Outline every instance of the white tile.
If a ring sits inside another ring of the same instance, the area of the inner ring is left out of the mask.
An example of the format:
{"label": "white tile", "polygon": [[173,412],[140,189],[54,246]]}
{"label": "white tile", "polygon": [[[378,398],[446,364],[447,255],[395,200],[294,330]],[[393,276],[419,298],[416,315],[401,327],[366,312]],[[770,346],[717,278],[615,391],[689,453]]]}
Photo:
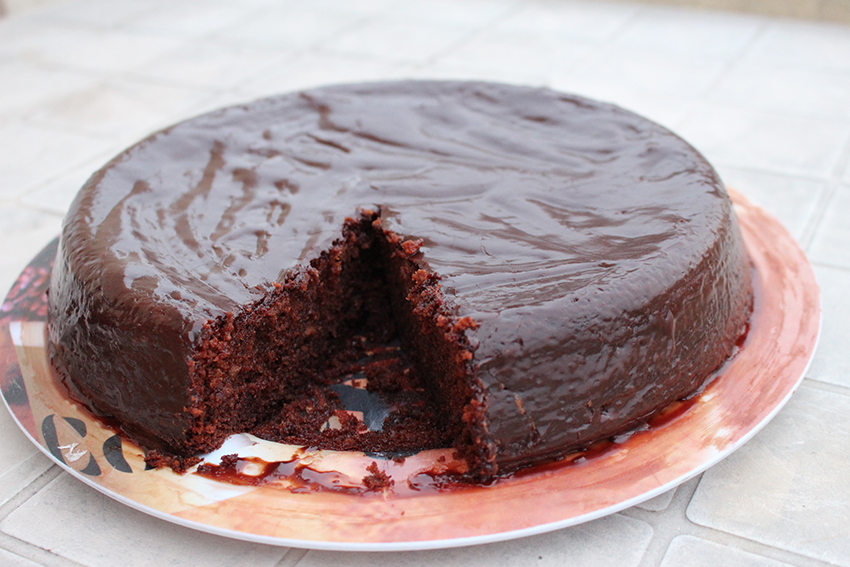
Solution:
{"label": "white tile", "polygon": [[223,89],[233,87],[241,83],[244,79],[277,62],[282,65],[291,55],[281,50],[271,50],[234,44],[225,44],[216,41],[208,40],[194,42],[169,53],[164,54],[139,69],[133,76],[168,84],[200,88]]}
{"label": "white tile", "polygon": [[74,168],[41,186],[28,191],[16,201],[21,205],[41,211],[57,214],[64,216],[77,193],[88,178],[111,158],[113,154],[105,154],[100,157],[86,162],[79,166]]}
{"label": "white tile", "polygon": [[637,566],[652,536],[652,528],[641,521],[619,515],[615,515],[582,525],[546,534],[499,543],[462,548],[431,551],[374,554],[364,553],[340,553],[311,551],[298,563],[298,567],[329,567],[343,564],[349,567],[371,567],[378,561],[382,564],[403,567],[434,566],[438,565],[451,566],[472,565],[494,567],[514,567],[518,565],[533,565],[539,567],[574,565],[591,567],[615,565],[619,567]]}
{"label": "white tile", "polygon": [[850,397],[809,387],[804,384],[772,422],[742,448],[704,474],[687,510],[687,517],[695,523],[774,547],[842,566],[850,566],[850,482],[850,453],[846,449],[850,444]]}
{"label": "white tile", "polygon": [[807,252],[812,261],[850,269],[850,225],[847,221],[850,216],[850,188],[841,185],[835,192],[828,204]]}
{"label": "white tile", "polygon": [[[38,450],[32,442],[22,433],[6,407],[0,407],[0,469],[0,505],[5,502],[44,473],[52,466],[52,462]],[[6,293],[16,278],[17,274],[10,278],[13,270],[0,267],[0,283],[4,284],[0,292],[4,298]]]}
{"label": "white tile", "polygon": [[115,143],[109,139],[47,128],[15,122],[0,126],[0,198],[12,198],[23,194],[28,190],[40,186],[79,165],[95,158],[109,153],[115,149]]}
{"label": "white tile", "polygon": [[435,64],[448,67],[459,68],[467,67],[484,71],[494,75],[503,74],[507,76],[525,75],[539,77],[547,81],[552,77],[574,70],[594,52],[594,46],[586,42],[566,41],[553,34],[538,34],[521,31],[495,31],[478,34],[439,58]]}
{"label": "white tile", "polygon": [[330,40],[322,47],[322,51],[330,53],[368,56],[380,61],[419,64],[426,63],[433,58],[448,51],[473,33],[475,27],[448,22],[444,23],[435,18],[408,19],[403,17],[386,15],[370,19]]}
{"label": "white tile", "polygon": [[11,117],[23,117],[43,104],[54,101],[75,91],[89,87],[96,83],[97,79],[89,75],[46,68],[24,61],[0,61],[0,94],[0,116]]}
{"label": "white tile", "polygon": [[0,549],[0,563],[6,567],[39,567],[39,564],[22,557]]}
{"label": "white tile", "polygon": [[38,12],[38,16],[42,19],[64,23],[72,23],[84,26],[99,28],[113,28],[134,20],[142,15],[163,7],[161,3],[149,0],[123,0],[119,2],[112,0],[85,0],[87,1],[55,2],[44,5]]}
{"label": "white tile", "polygon": [[12,466],[0,476],[0,504],[5,503],[38,478],[49,470],[54,464],[44,454],[39,451],[35,451],[29,456],[20,460],[13,466]]}
{"label": "white tile", "polygon": [[724,182],[730,187],[743,194],[746,198],[772,215],[799,241],[814,215],[818,201],[826,189],[827,182],[784,175],[779,175],[726,167],[720,167],[719,171]]}
{"label": "white tile", "polygon": [[33,123],[44,126],[60,128],[76,132],[107,136],[128,136],[137,137],[168,125],[177,118],[192,113],[192,106],[208,96],[203,91],[182,87],[159,85],[125,80],[121,81],[105,81],[65,96],[60,99],[43,104],[39,110],[32,113],[29,118]]}
{"label": "white tile", "polygon": [[186,40],[137,34],[112,30],[95,30],[46,24],[39,26],[34,26],[26,34],[7,40],[0,41],[0,56],[20,60],[60,66],[65,69],[80,70],[97,73],[119,73],[140,67],[166,52],[173,51]]}
{"label": "white tile", "polygon": [[[415,0],[252,0],[256,5],[263,7],[251,17],[270,17],[274,18],[308,16],[327,16],[334,20],[343,19],[351,22],[376,15],[386,13],[391,10],[399,8],[404,9],[405,5],[411,3],[416,3]],[[228,3],[231,0],[219,0]],[[202,2],[207,0],[197,0]]]}
{"label": "white tile", "polygon": [[490,22],[501,16],[506,16],[519,6],[521,2],[517,0],[431,0],[424,2],[407,0],[387,3],[381,12],[385,14],[391,14],[412,20],[439,18],[442,22],[473,25],[479,26]]}
{"label": "white tile", "polygon": [[383,13],[394,8],[399,5],[415,3],[415,0],[294,0],[288,5],[290,9],[307,11],[316,10],[323,12],[339,14],[343,13],[355,16],[373,15],[379,13]]}
{"label": "white tile", "polygon": [[262,93],[256,94],[247,90],[229,89],[212,93],[209,97],[200,101],[197,105],[193,105],[194,116],[211,112],[229,106],[240,104],[244,104],[272,93]]}
{"label": "white tile", "polygon": [[669,98],[653,95],[644,95],[633,92],[621,92],[616,95],[618,96],[608,99],[616,104],[647,118],[665,127],[678,134],[680,125],[690,114],[694,107],[694,102],[689,98]]}
{"label": "white tile", "polygon": [[224,29],[212,36],[217,41],[284,51],[305,50],[323,44],[357,23],[362,16],[353,16],[349,13],[330,9],[324,12],[292,8],[285,4],[281,7],[263,11]]}
{"label": "white tile", "polygon": [[817,350],[807,376],[816,380],[850,388],[850,349],[848,349],[848,339],[850,332],[850,271],[815,264],[814,271],[820,288],[823,313],[821,334]]}
{"label": "white tile", "polygon": [[237,541],[198,532],[141,513],[106,497],[69,475],[61,475],[0,522],[0,531],[34,545],[48,549],[54,554],[90,567],[112,567],[116,565],[129,565],[135,567],[170,565],[174,567],[203,565],[209,567],[239,565],[250,565],[254,567],[272,567],[285,555],[285,549]]}
{"label": "white tile", "polygon": [[39,41],[49,36],[50,32],[55,26],[45,25],[43,19],[22,16],[13,18],[0,18],[0,60],[21,63],[37,61],[38,47]]}
{"label": "white tile", "polygon": [[811,69],[850,70],[850,26],[788,20],[769,20],[769,24],[742,56],[743,61],[753,64],[765,64],[773,66],[790,65]]}
{"label": "white tile", "polygon": [[524,3],[520,9],[506,17],[495,26],[495,30],[513,30],[528,33],[553,34],[564,40],[578,40],[600,42],[615,37],[640,10],[639,6],[630,4],[611,2],[588,2],[564,0],[531,0]]}
{"label": "white tile", "polygon": [[17,18],[30,16],[34,13],[38,13],[39,9],[54,2],[59,2],[63,0],[3,0],[4,10],[3,17],[14,16]]}
{"label": "white tile", "polygon": [[702,12],[697,15],[690,9],[644,8],[613,41],[617,46],[656,50],[728,60],[738,56],[752,40],[764,24],[764,19],[721,12]]}
{"label": "white tile", "polygon": [[680,54],[675,51],[662,52],[618,46],[614,48],[598,50],[574,72],[566,72],[566,78],[590,85],[595,85],[626,92],[633,92],[665,98],[695,98],[709,89],[726,70],[724,61]]}
{"label": "white tile", "polygon": [[636,89],[630,88],[624,83],[616,81],[601,81],[577,75],[564,74],[551,79],[550,86],[556,90],[577,94],[605,102],[611,103],[649,119],[677,133],[682,122],[690,113],[694,107],[694,103],[690,97],[672,97],[662,94],[647,92]]}
{"label": "white tile", "polygon": [[724,76],[708,95],[708,100],[724,104],[732,104],[762,110],[792,115],[831,118],[850,119],[850,75],[845,71],[825,70],[783,66],[769,66],[764,63],[739,63]]}
{"label": "white tile", "polygon": [[635,506],[648,511],[659,512],[667,509],[676,492],[675,488]]}
{"label": "white tile", "polygon": [[547,86],[548,81],[545,76],[513,67],[507,67],[500,69],[493,67],[478,67],[452,61],[441,61],[436,63],[414,68],[409,74],[410,78],[426,80],[445,80],[497,82],[536,87]]}
{"label": "white tile", "polygon": [[744,551],[732,548],[691,536],[685,535],[674,537],[659,567],[714,567],[720,565],[727,567],[793,567],[789,564],[780,562]]}
{"label": "white tile", "polygon": [[718,165],[757,169],[794,175],[807,175],[826,178],[832,174],[845,146],[850,138],[850,121],[844,121],[794,116],[715,104],[705,104],[700,106],[679,126],[679,133],[707,156],[709,160]]}
{"label": "white tile", "polygon": [[551,74],[551,85],[558,90],[572,92],[619,105],[677,131],[680,123],[692,112],[699,93],[708,90],[725,69],[722,61],[643,49],[627,49],[622,47],[607,49],[591,49],[591,55],[574,69],[556,67]]}
{"label": "white tile", "polygon": [[293,61],[289,65],[269,68],[243,83],[237,90],[247,99],[283,93],[305,88],[338,83],[375,81],[401,78],[409,74],[408,67],[360,58],[317,54],[304,56]]}
{"label": "white tile", "polygon": [[[0,248],[3,252],[0,257],[0,292],[4,298],[14,282],[33,257],[58,235],[61,228],[62,216],[36,211],[10,204],[0,204]],[[22,439],[16,439],[14,443],[19,443],[21,448],[26,447]]]}
{"label": "white tile", "polygon": [[197,38],[227,28],[261,10],[261,7],[250,3],[237,3],[207,0],[201,1],[200,0],[164,3],[155,10],[151,10],[134,18],[125,25],[126,29],[143,33],[171,37]]}

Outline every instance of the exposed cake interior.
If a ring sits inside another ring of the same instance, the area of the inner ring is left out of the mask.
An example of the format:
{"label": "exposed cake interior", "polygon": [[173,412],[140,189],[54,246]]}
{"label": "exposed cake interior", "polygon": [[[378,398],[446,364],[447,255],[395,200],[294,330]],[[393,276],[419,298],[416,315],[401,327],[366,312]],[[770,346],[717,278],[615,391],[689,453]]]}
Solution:
{"label": "exposed cake interior", "polygon": [[[475,323],[455,317],[444,301],[438,277],[418,267],[420,241],[404,241],[394,233],[382,230],[379,212],[363,211],[358,218],[346,220],[341,239],[308,266],[297,269],[287,281],[276,283],[263,300],[206,325],[190,367],[192,378],[190,413],[195,417],[187,445],[174,451],[182,454],[211,450],[230,434],[247,431],[269,440],[330,449],[396,453],[451,446],[467,447],[466,454],[480,435],[464,426],[464,414],[475,413],[470,375],[472,355],[462,330]],[[366,421],[343,409],[338,388],[353,386],[367,391],[386,408],[385,414]]]}

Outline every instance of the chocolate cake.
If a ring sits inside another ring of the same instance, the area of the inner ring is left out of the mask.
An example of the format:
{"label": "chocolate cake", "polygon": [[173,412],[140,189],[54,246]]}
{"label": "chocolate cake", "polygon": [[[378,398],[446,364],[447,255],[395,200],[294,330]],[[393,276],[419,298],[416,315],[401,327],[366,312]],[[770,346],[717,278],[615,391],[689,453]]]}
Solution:
{"label": "chocolate cake", "polygon": [[[230,433],[258,430],[275,439],[318,446],[333,436],[337,449],[390,450],[396,441],[407,450],[436,445],[456,446],[480,478],[555,459],[567,452],[633,428],[676,399],[691,395],[730,355],[748,320],[751,302],[750,268],[730,201],[716,172],[696,150],[665,128],[614,106],[548,90],[485,83],[407,81],[327,87],[269,98],[203,115],[158,132],[117,156],[84,184],[65,220],[49,295],[49,343],[53,360],[79,398],[145,448],[177,460],[217,448]],[[341,414],[331,386],[360,367],[369,344],[396,344],[403,355],[374,370],[369,381],[401,396],[386,437],[376,438]]]}

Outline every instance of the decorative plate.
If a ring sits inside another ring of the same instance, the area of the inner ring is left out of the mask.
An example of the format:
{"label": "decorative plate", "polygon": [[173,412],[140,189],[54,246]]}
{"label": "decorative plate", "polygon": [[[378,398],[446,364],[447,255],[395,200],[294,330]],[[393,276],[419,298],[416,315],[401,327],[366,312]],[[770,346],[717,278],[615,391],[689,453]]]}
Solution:
{"label": "decorative plate", "polygon": [[[0,384],[4,400],[24,433],[51,459],[80,480],[120,502],[160,518],[206,532],[249,541],[297,547],[340,550],[406,550],[462,546],[515,538],[570,526],[608,515],[660,494],[709,468],[745,443],[779,411],[800,383],[813,355],[820,330],[819,292],[812,270],[795,241],[777,221],[736,194],[732,195],[755,270],[755,311],[745,344],[698,396],[672,405],[648,426],[604,447],[573,454],[562,461],[499,480],[488,486],[444,485],[439,473],[452,467],[452,450],[425,451],[400,461],[356,452],[310,451],[237,434],[204,461],[218,465],[222,455],[239,454],[239,467],[228,474],[201,474],[195,469],[181,476],[168,469],[146,469],[142,451],[72,401],[47,359],[45,345],[46,313],[45,292],[57,243],[50,243],[21,274],[0,310]],[[229,469],[212,467],[213,473]]]}

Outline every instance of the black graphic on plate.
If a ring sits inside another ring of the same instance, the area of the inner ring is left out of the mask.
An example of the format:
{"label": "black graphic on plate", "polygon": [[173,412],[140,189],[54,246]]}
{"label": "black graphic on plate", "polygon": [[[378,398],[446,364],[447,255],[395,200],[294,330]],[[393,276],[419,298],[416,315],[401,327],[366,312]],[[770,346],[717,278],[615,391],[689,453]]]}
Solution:
{"label": "black graphic on plate", "polygon": [[101,474],[101,470],[92,454],[89,454],[89,461],[86,467],[79,472],[81,472],[90,476],[98,476]]}
{"label": "black graphic on plate", "polygon": [[68,417],[64,417],[65,421],[74,428],[74,429],[81,437],[85,437],[87,433],[87,429],[86,424],[82,421],[76,418]]}
{"label": "black graphic on plate", "polygon": [[[47,448],[55,459],[66,466],[70,466],[67,460],[75,461],[88,455],[88,462],[85,467],[78,469],[81,473],[91,476],[101,476],[102,471],[94,456],[79,443],[72,442],[64,445],[60,445],[55,420],[55,414],[51,414],[44,419],[41,426],[42,435]],[[108,462],[117,470],[124,472],[133,472],[123,456],[120,438],[116,435],[104,442],[103,451]],[[87,435],[87,426],[82,420],[71,417],[62,417],[81,438]],[[63,449],[67,451],[63,454]]]}
{"label": "black graphic on plate", "polygon": [[43,420],[41,429],[44,440],[48,449],[55,459],[64,464],[67,464],[59,447],[59,442],[54,421],[53,420],[54,416],[52,413]]}
{"label": "black graphic on plate", "polygon": [[121,439],[119,435],[114,435],[106,440],[103,445],[103,453],[108,463],[118,471],[128,473],[133,473],[131,468],[123,456],[122,443]]}
{"label": "black graphic on plate", "polygon": [[7,368],[2,384],[2,393],[3,397],[10,406],[18,406],[27,407],[29,404],[28,398],[19,364],[10,364]]}

